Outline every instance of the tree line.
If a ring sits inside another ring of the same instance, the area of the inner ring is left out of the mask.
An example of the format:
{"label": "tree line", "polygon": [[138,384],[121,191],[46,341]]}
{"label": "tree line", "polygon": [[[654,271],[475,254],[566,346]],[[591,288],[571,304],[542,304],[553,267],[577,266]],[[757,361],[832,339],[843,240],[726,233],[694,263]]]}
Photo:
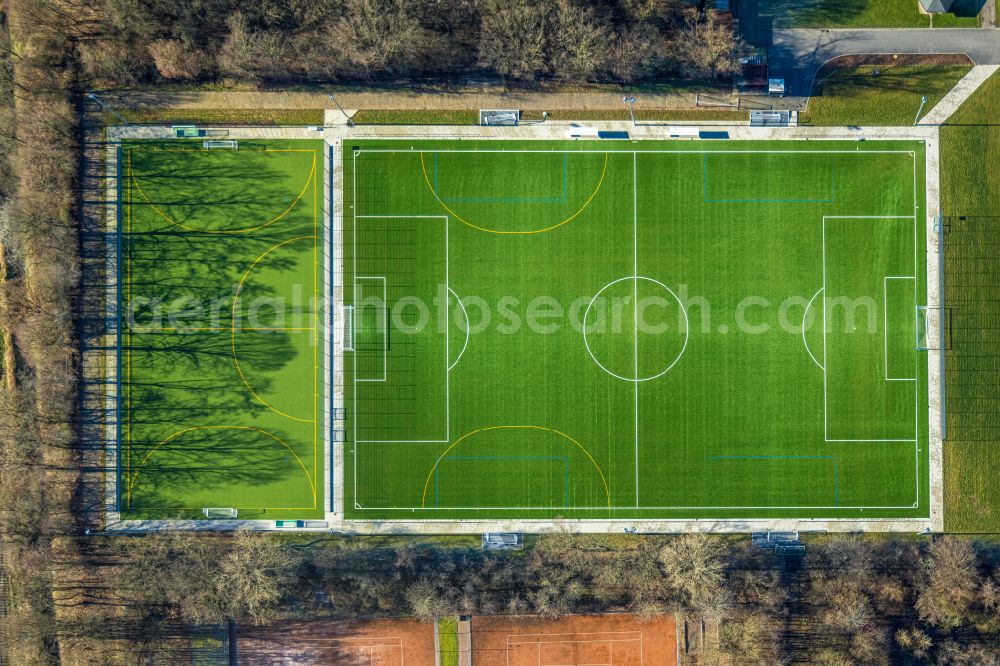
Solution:
{"label": "tree line", "polygon": [[179,629],[223,625],[232,620],[242,624],[270,624],[290,619],[532,614],[552,617],[573,613],[680,613],[694,619],[713,618],[719,620],[719,656],[739,664],[811,663],[826,666],[909,664],[988,666],[1000,659],[1000,553],[992,546],[949,537],[927,538],[833,535],[809,539],[805,555],[787,556],[751,545],[748,536],[681,535],[669,536],[548,534],[530,540],[522,552],[486,552],[464,540],[335,536],[318,538],[278,536],[242,531],[233,535],[178,533],[91,539],[87,546],[101,563],[92,565],[114,594],[89,608],[87,620],[62,627],[66,635],[91,641],[92,649],[127,654],[126,663],[143,662],[151,656],[187,650],[192,636]]}
{"label": "tree line", "polygon": [[254,82],[359,81],[430,77],[493,76],[522,81],[609,81],[626,83],[663,77],[710,79],[738,70],[737,40],[730,25],[693,0],[426,0],[196,0],[181,3],[170,0],[103,0],[99,20],[89,27],[78,48],[85,76],[104,85],[128,85],[159,81],[189,82],[223,80]]}
{"label": "tree line", "polygon": [[71,503],[79,475],[74,419],[78,365],[74,309],[80,271],[74,185],[77,175],[79,138],[73,83],[71,27],[79,15],[59,1],[13,0],[4,4],[0,32],[0,328],[3,334],[3,380],[0,387],[0,570],[5,596],[0,624],[0,639],[11,663],[50,663],[59,658],[53,591],[52,538],[77,529]]}

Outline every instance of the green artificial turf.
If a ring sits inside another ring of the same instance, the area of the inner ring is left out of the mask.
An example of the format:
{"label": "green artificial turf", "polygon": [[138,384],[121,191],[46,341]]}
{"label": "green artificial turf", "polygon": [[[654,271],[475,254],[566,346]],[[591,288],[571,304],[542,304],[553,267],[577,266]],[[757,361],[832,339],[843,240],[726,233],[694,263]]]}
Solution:
{"label": "green artificial turf", "polygon": [[168,142],[124,141],[119,157],[121,210],[120,306],[123,317],[120,362],[121,392],[119,493],[121,509],[127,518],[200,517],[202,507],[237,508],[242,518],[314,517],[323,515],[323,441],[321,324],[322,266],[322,142],[240,142],[239,149],[203,149],[201,140]]}
{"label": "green artificial turf", "polygon": [[972,67],[963,65],[917,66],[866,66],[841,69],[817,82],[808,103],[807,111],[799,115],[800,124],[831,126],[861,125],[866,126],[899,126],[912,125],[921,106],[921,96],[928,97],[922,113],[926,115]]}
{"label": "green artificial turf", "polygon": [[926,354],[916,350],[921,331],[916,306],[926,303],[923,144],[919,142],[725,142],[406,142],[353,140],[344,151],[344,291],[348,314],[343,383],[346,391],[345,511],[351,519],[576,518],[924,517],[928,515]]}

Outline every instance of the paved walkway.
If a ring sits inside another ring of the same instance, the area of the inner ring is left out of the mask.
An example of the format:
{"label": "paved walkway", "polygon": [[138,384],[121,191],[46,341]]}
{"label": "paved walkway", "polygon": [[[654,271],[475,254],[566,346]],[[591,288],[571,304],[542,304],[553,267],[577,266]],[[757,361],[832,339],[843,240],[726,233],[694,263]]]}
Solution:
{"label": "paved walkway", "polygon": [[772,77],[786,79],[786,88],[794,103],[809,94],[815,74],[824,63],[837,56],[863,54],[966,54],[978,65],[1000,64],[1000,29],[949,29],[892,29],[836,30],[802,29],[774,30],[770,42],[769,62]]}
{"label": "paved walkway", "polygon": [[988,79],[1000,69],[1000,65],[977,65],[966,76],[962,78],[948,94],[919,121],[919,125],[943,125],[971,95]]}

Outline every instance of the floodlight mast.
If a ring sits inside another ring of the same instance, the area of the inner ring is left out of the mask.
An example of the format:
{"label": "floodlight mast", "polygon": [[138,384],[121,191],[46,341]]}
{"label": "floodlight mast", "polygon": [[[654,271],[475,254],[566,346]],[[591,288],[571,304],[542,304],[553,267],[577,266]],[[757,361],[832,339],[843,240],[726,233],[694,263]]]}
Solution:
{"label": "floodlight mast", "polygon": [[88,92],[86,97],[98,105],[102,111],[106,111],[112,115],[123,125],[130,125],[129,121],[111,108],[93,92]]}
{"label": "floodlight mast", "polygon": [[353,124],[351,118],[340,104],[333,94],[328,94],[327,97],[334,103],[344,116],[346,120],[346,124],[349,126]]}
{"label": "floodlight mast", "polygon": [[627,95],[623,97],[623,101],[628,107],[630,114],[631,119],[633,126],[636,126],[637,124],[634,112],[634,105],[636,102],[636,98],[633,96],[629,96]]}
{"label": "floodlight mast", "polygon": [[927,95],[923,95],[921,101],[921,103],[914,120],[914,125],[918,124],[922,112],[927,102]]}

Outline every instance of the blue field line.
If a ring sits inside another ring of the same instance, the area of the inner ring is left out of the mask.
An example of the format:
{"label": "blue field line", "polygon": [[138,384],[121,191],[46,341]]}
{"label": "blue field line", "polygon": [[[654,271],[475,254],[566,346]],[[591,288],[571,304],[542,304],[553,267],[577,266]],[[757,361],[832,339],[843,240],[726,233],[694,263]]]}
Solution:
{"label": "blue field line", "polygon": [[708,153],[703,153],[702,167],[703,175],[703,203],[833,203],[836,199],[837,182],[836,181],[836,158],[831,158],[831,193],[830,198],[824,199],[713,199],[708,197],[708,172],[707,163]]}
{"label": "blue field line", "polygon": [[779,456],[760,455],[756,456],[706,456],[706,460],[829,460],[833,462],[835,477],[835,504],[839,506],[839,461],[837,457],[833,456]]}
{"label": "blue field line", "polygon": [[445,203],[561,203],[566,201],[568,189],[568,153],[563,153],[563,168],[562,197],[456,197],[446,197],[441,194],[438,177],[438,153],[434,153],[433,178],[434,190]]}
{"label": "blue field line", "polygon": [[569,470],[568,457],[562,456],[448,456],[440,461],[435,468],[435,507],[440,509],[439,484],[439,473],[441,464],[446,461],[563,461],[565,470],[564,507],[569,509]]}

